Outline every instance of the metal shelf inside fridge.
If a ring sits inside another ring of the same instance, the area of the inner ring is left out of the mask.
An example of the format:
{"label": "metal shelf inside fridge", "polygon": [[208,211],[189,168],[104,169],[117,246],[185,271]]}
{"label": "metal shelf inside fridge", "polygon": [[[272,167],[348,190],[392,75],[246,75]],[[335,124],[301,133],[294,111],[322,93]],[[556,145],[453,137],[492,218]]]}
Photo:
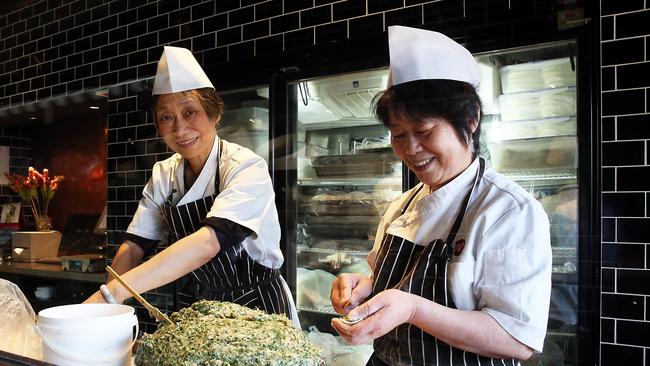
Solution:
{"label": "metal shelf inside fridge", "polygon": [[358,256],[366,256],[371,252],[367,251],[359,251],[355,250],[337,249],[314,248],[302,245],[297,245],[297,251],[300,252],[318,253],[327,254],[336,254],[340,253]]}
{"label": "metal shelf inside fridge", "polygon": [[393,177],[342,177],[334,179],[326,178],[310,178],[302,179],[297,181],[298,185],[305,186],[378,186],[401,186],[402,182],[401,176],[395,176]]}
{"label": "metal shelf inside fridge", "polygon": [[314,308],[302,306],[298,305],[297,308],[298,311],[302,311],[306,312],[322,314],[325,315],[338,316],[338,315],[333,309],[325,308]]}
{"label": "metal shelf inside fridge", "polygon": [[577,170],[574,168],[559,168],[557,169],[549,168],[547,169],[511,170],[500,170],[499,172],[511,180],[519,182],[522,181],[548,182],[567,181],[575,182],[577,178]]}

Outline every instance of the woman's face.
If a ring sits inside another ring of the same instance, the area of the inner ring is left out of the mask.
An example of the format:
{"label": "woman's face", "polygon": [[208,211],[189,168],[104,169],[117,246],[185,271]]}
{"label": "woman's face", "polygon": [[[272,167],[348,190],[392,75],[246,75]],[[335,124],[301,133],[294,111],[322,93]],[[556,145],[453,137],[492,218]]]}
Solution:
{"label": "woman's face", "polygon": [[[472,158],[471,143],[467,144],[460,139],[454,128],[447,120],[440,118],[429,118],[419,121],[411,121],[399,115],[391,113],[389,116],[390,122],[389,128],[391,133],[391,144],[394,151],[408,167],[412,171],[414,172],[420,181],[428,185],[435,190],[441,187],[458,175],[471,164]],[[476,129],[476,125],[472,124],[472,132]]]}
{"label": "woman's face", "polygon": [[216,125],[218,120],[210,120],[203,106],[197,98],[191,95],[185,95],[181,92],[177,93],[160,95],[154,111],[158,130],[164,141],[169,148],[178,153],[191,162],[205,162],[210,153],[216,132]]}

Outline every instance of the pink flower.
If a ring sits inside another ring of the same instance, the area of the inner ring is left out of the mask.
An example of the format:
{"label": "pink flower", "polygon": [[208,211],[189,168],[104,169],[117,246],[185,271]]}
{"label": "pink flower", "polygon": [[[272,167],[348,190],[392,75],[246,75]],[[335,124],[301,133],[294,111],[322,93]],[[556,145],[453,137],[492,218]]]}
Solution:
{"label": "pink flower", "polygon": [[16,174],[5,173],[5,177],[7,178],[10,184],[10,188],[20,196],[22,200],[29,205],[35,218],[47,215],[50,200],[52,199],[61,181],[65,179],[64,176],[60,175],[50,178],[48,169],[44,169],[42,174],[32,167],[29,167],[27,177]]}

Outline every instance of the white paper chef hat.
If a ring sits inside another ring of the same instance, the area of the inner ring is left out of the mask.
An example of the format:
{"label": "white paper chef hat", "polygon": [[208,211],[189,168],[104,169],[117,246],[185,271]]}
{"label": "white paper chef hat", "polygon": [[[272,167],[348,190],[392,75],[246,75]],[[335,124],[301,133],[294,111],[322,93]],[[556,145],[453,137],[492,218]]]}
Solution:
{"label": "white paper chef hat", "polygon": [[159,61],[153,87],[152,94],[156,95],[161,94],[166,94],[201,88],[209,87],[214,89],[213,85],[197,61],[192,54],[190,50],[178,47],[165,46],[163,53]]}
{"label": "white paper chef hat", "polygon": [[478,87],[480,83],[480,73],[475,59],[467,49],[443,34],[437,32],[401,26],[390,26],[388,30],[390,59],[390,73],[389,86],[396,85],[416,80],[433,79],[441,79],[463,81]]}

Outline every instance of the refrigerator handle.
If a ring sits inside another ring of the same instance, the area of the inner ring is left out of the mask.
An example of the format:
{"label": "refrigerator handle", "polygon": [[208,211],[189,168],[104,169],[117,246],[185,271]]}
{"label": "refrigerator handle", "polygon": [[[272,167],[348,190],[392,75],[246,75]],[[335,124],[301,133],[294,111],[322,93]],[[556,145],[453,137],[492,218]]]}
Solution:
{"label": "refrigerator handle", "polygon": [[295,143],[297,119],[297,95],[295,85],[290,85],[287,79],[287,74],[292,74],[298,72],[298,67],[284,67],[272,75],[269,90],[269,135],[270,139],[269,148],[270,173],[274,186],[276,206],[278,211],[281,233],[280,247],[285,260],[281,272],[295,298],[296,288],[296,234],[294,229],[296,225],[296,206],[291,187],[297,180]]}

